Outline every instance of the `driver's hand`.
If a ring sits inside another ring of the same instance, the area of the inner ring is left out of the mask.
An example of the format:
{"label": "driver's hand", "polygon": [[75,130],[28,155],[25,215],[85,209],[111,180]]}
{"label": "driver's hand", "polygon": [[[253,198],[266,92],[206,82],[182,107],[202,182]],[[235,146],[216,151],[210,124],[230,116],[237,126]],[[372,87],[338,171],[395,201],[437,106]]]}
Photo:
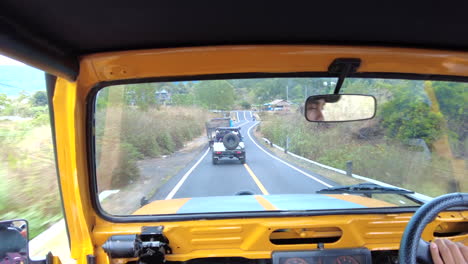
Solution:
{"label": "driver's hand", "polygon": [[468,247],[460,243],[455,243],[450,240],[446,239],[437,239],[430,244],[430,249],[432,257],[434,264],[468,264]]}

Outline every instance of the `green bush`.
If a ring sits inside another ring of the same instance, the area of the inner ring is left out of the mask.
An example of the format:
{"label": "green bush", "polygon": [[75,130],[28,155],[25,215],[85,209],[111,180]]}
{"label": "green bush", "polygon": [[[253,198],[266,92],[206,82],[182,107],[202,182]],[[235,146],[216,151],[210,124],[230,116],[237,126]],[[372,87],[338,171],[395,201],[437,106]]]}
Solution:
{"label": "green bush", "polygon": [[120,160],[117,166],[112,173],[112,186],[115,188],[123,187],[127,185],[131,182],[137,180],[139,177],[139,170],[137,166],[137,161],[142,158],[142,156],[133,145],[123,142],[120,146]]}
{"label": "green bush", "polygon": [[249,102],[245,101],[241,102],[241,105],[243,109],[247,109],[247,110],[251,108],[251,104]]}
{"label": "green bush", "polygon": [[50,124],[50,120],[49,115],[48,113],[43,113],[45,114],[40,114],[35,117],[32,121],[32,124],[35,126],[39,126],[48,125]]}
{"label": "green bush", "polygon": [[440,114],[432,112],[430,108],[426,103],[420,102],[408,102],[410,101],[403,102],[399,100],[394,100],[383,105],[381,114],[382,120],[381,124],[386,130],[386,134],[390,137],[399,139],[406,142],[411,139],[417,139],[419,138],[424,139],[427,144],[433,143],[441,134],[441,126],[442,118]]}
{"label": "green bush", "polygon": [[158,131],[156,139],[159,145],[163,150],[164,154],[169,154],[175,151],[176,146],[171,135],[170,135],[169,131]]}

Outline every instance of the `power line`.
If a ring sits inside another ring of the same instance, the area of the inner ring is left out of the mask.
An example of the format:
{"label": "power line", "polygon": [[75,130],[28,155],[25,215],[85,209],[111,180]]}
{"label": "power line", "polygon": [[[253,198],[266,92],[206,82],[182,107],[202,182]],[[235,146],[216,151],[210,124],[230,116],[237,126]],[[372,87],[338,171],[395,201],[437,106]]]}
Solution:
{"label": "power line", "polygon": [[1,83],[0,81],[0,85],[9,87],[19,89],[23,89],[21,88],[16,86],[8,85],[10,84]]}

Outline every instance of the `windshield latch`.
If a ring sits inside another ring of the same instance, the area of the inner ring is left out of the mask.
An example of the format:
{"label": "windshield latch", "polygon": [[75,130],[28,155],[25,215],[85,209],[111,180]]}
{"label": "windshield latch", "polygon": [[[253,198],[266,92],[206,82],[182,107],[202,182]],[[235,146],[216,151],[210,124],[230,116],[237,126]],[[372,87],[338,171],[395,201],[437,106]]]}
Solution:
{"label": "windshield latch", "polygon": [[112,236],[101,246],[110,258],[134,258],[138,257],[138,264],[146,264],[150,263],[159,264],[165,263],[165,255],[173,253],[169,245],[169,241],[163,234],[164,226],[143,226],[139,235],[116,235]]}

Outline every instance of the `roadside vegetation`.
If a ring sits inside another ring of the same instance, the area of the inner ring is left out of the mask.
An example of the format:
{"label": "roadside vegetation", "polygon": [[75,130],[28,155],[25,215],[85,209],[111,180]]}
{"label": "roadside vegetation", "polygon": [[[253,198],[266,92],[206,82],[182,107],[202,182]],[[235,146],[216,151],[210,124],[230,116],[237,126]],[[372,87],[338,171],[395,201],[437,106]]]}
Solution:
{"label": "roadside vegetation", "polygon": [[[20,92],[17,97],[8,97],[0,93],[0,143],[1,147],[0,152],[0,219],[24,218],[28,220],[30,229],[30,238],[35,237],[63,217],[59,195],[51,135],[46,93],[41,91],[30,95],[26,92]],[[98,157],[97,161],[100,187],[104,189],[120,188],[141,177],[136,161],[169,155],[182,148],[190,141],[204,133],[204,124],[210,114],[202,108],[189,105],[169,106],[150,100],[143,101],[136,99],[133,104],[118,103],[118,104],[107,103],[101,96],[97,105],[96,124],[103,126],[96,127],[96,136]],[[149,98],[144,93],[140,98]]]}
{"label": "roadside vegetation", "polygon": [[[261,114],[262,122],[260,129],[260,134],[284,148],[289,137],[289,151],[326,165],[345,170],[347,161],[353,162],[353,173],[433,196],[455,191],[467,191],[464,167],[456,169],[455,161],[467,155],[464,151],[466,122],[466,84],[436,82],[394,81],[368,82],[368,79],[347,84],[345,89],[347,93],[363,92],[363,86],[376,96],[379,103],[379,110],[375,119],[369,121],[331,124],[319,124],[306,122],[299,108],[288,114],[265,112]],[[440,101],[432,99],[424,96],[426,92],[431,96],[442,98]],[[447,146],[450,153],[446,152]]]}
{"label": "roadside vegetation", "polygon": [[62,214],[59,196],[49,121],[46,92],[38,91],[31,96],[22,91],[17,98],[10,98],[5,95],[0,94],[0,116],[13,116],[0,122],[0,219],[6,219],[23,218],[29,220],[30,238],[34,237],[62,218]]}
{"label": "roadside vegetation", "polygon": [[209,112],[199,107],[187,106],[165,105],[150,95],[155,94],[154,87],[143,85],[120,86],[103,89],[98,98],[98,105],[95,117],[96,123],[96,152],[98,183],[99,190],[118,189],[124,187],[139,179],[140,175],[137,161],[150,158],[155,158],[169,155],[182,148],[187,143],[205,133],[205,123],[209,116]]}
{"label": "roadside vegetation", "polygon": [[262,115],[262,123],[260,129],[262,136],[285,148],[286,137],[289,137],[289,151],[301,156],[338,169],[346,170],[346,163],[350,161],[353,163],[353,173],[385,182],[394,185],[414,190],[418,192],[430,195],[439,195],[451,191],[450,183],[454,180],[449,161],[434,154],[428,154],[414,149],[414,147],[405,145],[398,141],[381,136],[370,140],[360,138],[359,130],[363,129],[360,125],[338,124],[324,127],[316,124],[306,123],[301,115]]}

